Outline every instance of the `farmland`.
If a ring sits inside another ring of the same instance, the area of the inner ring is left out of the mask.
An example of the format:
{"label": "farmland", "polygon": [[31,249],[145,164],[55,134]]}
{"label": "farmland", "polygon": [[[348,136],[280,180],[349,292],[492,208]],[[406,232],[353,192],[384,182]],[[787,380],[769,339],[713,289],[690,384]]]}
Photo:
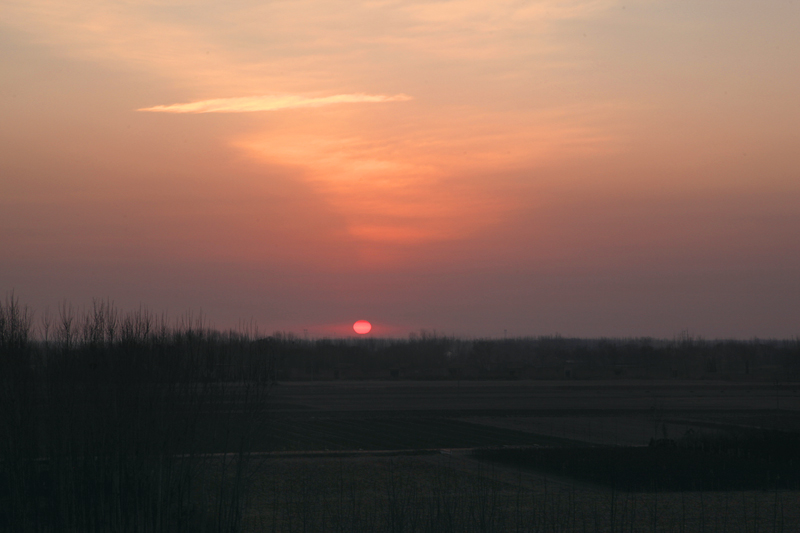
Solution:
{"label": "farmland", "polygon": [[[285,436],[275,448],[284,450],[261,460],[269,473],[257,480],[249,519],[256,530],[461,531],[790,531],[800,518],[799,474],[775,463],[770,471],[767,460],[746,462],[689,451],[653,449],[646,446],[651,439],[679,440],[687,434],[711,438],[753,428],[794,429],[800,412],[795,387],[691,381],[657,382],[645,381],[584,382],[293,382],[276,384],[272,394],[271,428]],[[327,450],[310,456],[286,453],[291,450]],[[782,473],[796,485],[774,483]],[[371,449],[387,452],[373,456]]]}
{"label": "farmland", "polygon": [[[308,424],[330,424],[337,419],[357,432],[364,428],[356,421],[383,420],[385,424],[399,426],[415,419],[438,420],[452,425],[453,421],[471,424],[462,426],[465,434],[492,429],[512,431],[497,434],[495,444],[517,445],[537,443],[525,439],[532,435],[602,445],[646,445],[651,438],[678,438],[689,430],[710,433],[743,426],[796,430],[800,421],[800,388],[795,384],[776,385],[767,383],[736,384],[704,381],[587,381],[468,381],[459,383],[451,381],[315,382],[294,382],[277,384],[272,390],[271,400],[276,405],[270,412],[274,419],[306,420]],[[454,441],[450,447],[469,447],[470,443]]]}
{"label": "farmland", "polygon": [[688,381],[540,382],[452,382],[370,381],[366,382],[293,382],[276,384],[270,396],[269,427],[262,443],[267,455],[259,455],[245,523],[255,531],[738,531],[791,531],[800,520],[800,499],[796,454],[783,459],[795,465],[792,470],[766,459],[745,460],[688,450],[654,449],[646,446],[651,439],[682,440],[687,434],[706,440],[756,428],[793,429],[798,422],[797,394],[791,386]]}
{"label": "farmland", "polygon": [[394,457],[296,458],[264,461],[260,474],[252,487],[252,503],[244,521],[252,531],[342,531],[507,532],[582,532],[643,531],[652,532],[711,532],[794,531],[800,520],[800,507],[797,493],[789,491],[729,491],[631,492],[593,486],[565,478],[551,477],[516,468],[505,468],[456,455],[436,455],[428,456]]}
{"label": "farmland", "polygon": [[708,435],[739,428],[763,428],[795,431],[800,423],[800,396],[796,387],[784,385],[777,389],[773,384],[739,384],[689,381],[661,382],[638,381],[584,382],[530,381],[470,381],[461,383],[446,381],[281,382],[273,385],[257,425],[250,422],[251,412],[234,408],[209,408],[197,423],[207,452],[225,452],[224,443],[215,437],[215,428],[228,427],[235,434],[254,431],[250,438],[255,452],[375,450],[407,450],[501,446],[545,446],[609,445],[643,446],[653,438],[678,439],[689,431]]}
{"label": "farmland", "polygon": [[[2,442],[0,461],[0,531],[791,531],[799,523],[800,479],[800,386],[795,377],[797,342],[718,343],[631,341],[536,340],[463,342],[452,339],[299,342],[281,337],[255,338],[242,334],[213,332],[196,324],[171,326],[143,312],[121,316],[103,304],[81,318],[64,313],[53,337],[35,340],[29,315],[12,301],[1,308],[0,375]],[[384,379],[343,379],[359,372]],[[575,355],[597,359],[580,366]]]}

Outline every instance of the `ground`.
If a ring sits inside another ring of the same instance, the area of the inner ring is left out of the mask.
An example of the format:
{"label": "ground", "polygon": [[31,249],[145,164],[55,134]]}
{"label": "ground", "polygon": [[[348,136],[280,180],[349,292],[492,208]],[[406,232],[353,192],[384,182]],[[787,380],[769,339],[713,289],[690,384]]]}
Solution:
{"label": "ground", "polygon": [[651,438],[679,438],[689,430],[706,435],[741,427],[797,428],[800,411],[798,388],[784,385],[692,381],[531,382],[399,382],[310,382],[278,384],[273,390],[268,420],[255,436],[260,451],[252,459],[252,488],[245,524],[254,531],[792,531],[800,524],[800,492],[791,490],[649,492],[627,492],[567,477],[549,476],[539,471],[482,460],[472,454],[475,448],[525,446],[529,447],[646,446]]}

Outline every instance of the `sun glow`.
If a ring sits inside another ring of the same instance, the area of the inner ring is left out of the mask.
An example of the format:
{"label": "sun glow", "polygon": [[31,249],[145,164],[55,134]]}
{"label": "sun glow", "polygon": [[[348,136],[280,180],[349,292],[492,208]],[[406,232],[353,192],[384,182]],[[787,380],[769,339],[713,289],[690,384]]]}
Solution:
{"label": "sun glow", "polygon": [[370,332],[373,326],[368,321],[364,320],[357,320],[353,326],[353,330],[360,335],[364,335]]}

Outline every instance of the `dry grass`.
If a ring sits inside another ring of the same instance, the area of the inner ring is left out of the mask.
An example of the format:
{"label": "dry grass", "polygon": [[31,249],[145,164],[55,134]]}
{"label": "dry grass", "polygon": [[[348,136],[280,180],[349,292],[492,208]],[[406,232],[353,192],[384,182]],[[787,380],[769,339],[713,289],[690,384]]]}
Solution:
{"label": "dry grass", "polygon": [[[222,417],[214,429],[214,439],[197,430],[212,412],[235,413],[246,429],[261,420],[269,385],[264,368],[267,359],[258,351],[258,343],[242,335],[222,336],[195,323],[172,326],[142,310],[124,315],[102,302],[81,314],[63,305],[51,338],[49,323],[45,343],[31,342],[32,314],[12,297],[0,305],[0,530],[17,532],[36,531],[124,532],[239,531],[245,491],[245,470],[252,445],[250,432],[231,427],[232,416]],[[205,453],[210,442],[232,457],[225,468],[237,474],[219,476],[215,485],[200,480],[210,461]]]}
{"label": "dry grass", "polygon": [[441,455],[435,457],[308,459],[269,459],[260,463],[261,474],[254,481],[251,504],[244,522],[246,531],[346,531],[395,532],[406,531],[435,532],[517,532],[647,532],[751,532],[794,531],[800,520],[800,491],[774,491],[639,493],[615,491],[514,471],[468,460],[466,468],[461,458]]}
{"label": "dry grass", "polygon": [[[541,433],[580,440],[609,439],[595,411],[642,414],[644,400],[654,413],[644,424],[659,422],[663,433],[665,412],[727,409],[768,411],[783,422],[800,401],[795,386],[761,384],[745,397],[720,383],[676,390],[673,382],[637,382],[633,389],[605,383],[519,382],[337,383],[287,386],[268,404],[273,377],[283,370],[312,375],[360,365],[376,375],[406,363],[438,372],[457,362],[455,376],[470,368],[492,369],[486,376],[507,376],[536,349],[535,368],[554,368],[577,353],[604,355],[600,367],[624,360],[696,362],[705,369],[706,359],[722,366],[748,363],[745,369],[768,368],[796,369],[798,342],[716,344],[712,343],[543,339],[502,342],[445,339],[300,342],[289,336],[254,338],[244,334],[222,334],[189,317],[173,324],[142,309],[125,315],[103,301],[80,313],[63,304],[56,316],[39,316],[41,340],[34,340],[35,316],[11,295],[0,308],[0,530],[17,532],[330,531],[348,532],[625,531],[792,531],[800,521],[797,491],[645,493],[622,492],[455,456],[363,457],[280,459],[251,454],[285,441],[284,447],[308,449],[312,435],[318,446],[359,447],[359,439],[373,439],[372,447],[504,444],[509,439],[541,441]],[[456,420],[463,416],[509,414],[512,410],[560,413],[567,409],[579,418],[538,420],[530,429],[483,418],[481,428]],[[270,436],[262,423],[269,408],[284,418],[271,429],[296,436]],[[336,421],[310,422],[313,409],[335,413]],[[535,430],[554,421],[562,425],[561,433]],[[643,431],[638,421],[622,431],[628,438]],[[674,374],[667,365],[655,365],[653,375]],[[365,411],[371,412],[369,432],[364,429]]]}

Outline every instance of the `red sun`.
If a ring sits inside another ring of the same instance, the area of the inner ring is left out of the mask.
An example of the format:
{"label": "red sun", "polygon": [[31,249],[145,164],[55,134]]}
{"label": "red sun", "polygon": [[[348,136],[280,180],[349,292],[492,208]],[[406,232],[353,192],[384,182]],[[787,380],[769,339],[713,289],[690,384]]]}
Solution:
{"label": "red sun", "polygon": [[372,326],[369,321],[363,320],[358,320],[353,324],[353,328],[356,333],[363,335],[368,333],[372,330]]}

